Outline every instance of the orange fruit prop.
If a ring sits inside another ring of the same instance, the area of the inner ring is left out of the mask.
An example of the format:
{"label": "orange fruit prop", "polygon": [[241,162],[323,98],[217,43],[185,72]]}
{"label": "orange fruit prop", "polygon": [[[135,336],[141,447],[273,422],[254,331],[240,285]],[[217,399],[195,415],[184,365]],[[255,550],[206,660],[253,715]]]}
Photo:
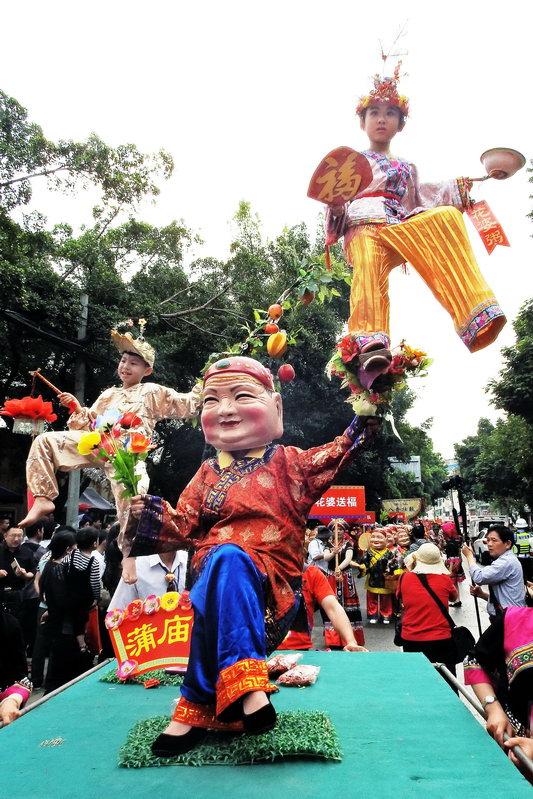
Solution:
{"label": "orange fruit prop", "polygon": [[270,305],[267,312],[269,317],[270,318],[275,320],[281,317],[283,313],[283,310],[281,305],[277,303],[273,303],[275,304]]}
{"label": "orange fruit prop", "polygon": [[277,358],[282,357],[287,348],[287,335],[285,331],[280,331],[271,335],[270,335],[267,341],[267,351],[270,357]]}

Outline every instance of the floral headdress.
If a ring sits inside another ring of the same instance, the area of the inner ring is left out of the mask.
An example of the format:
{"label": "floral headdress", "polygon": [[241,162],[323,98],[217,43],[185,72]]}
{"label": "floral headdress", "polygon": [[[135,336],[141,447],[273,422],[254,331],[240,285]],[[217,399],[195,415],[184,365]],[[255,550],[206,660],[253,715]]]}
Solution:
{"label": "floral headdress", "polygon": [[401,60],[396,66],[392,77],[383,77],[378,74],[374,75],[373,79],[374,87],[369,94],[361,97],[356,108],[356,114],[361,115],[369,106],[379,104],[385,104],[397,107],[406,118],[409,112],[409,101],[407,97],[398,93],[398,85],[400,77]]}

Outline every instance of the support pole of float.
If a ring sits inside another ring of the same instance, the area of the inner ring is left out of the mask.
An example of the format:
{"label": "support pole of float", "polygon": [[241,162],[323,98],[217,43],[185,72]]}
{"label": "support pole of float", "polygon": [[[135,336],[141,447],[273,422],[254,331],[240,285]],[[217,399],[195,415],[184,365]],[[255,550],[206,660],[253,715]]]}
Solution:
{"label": "support pole of float", "polygon": [[[77,528],[78,524],[80,487],[80,471],[78,470],[69,473],[68,496],[66,507],[66,524]],[[77,358],[75,372],[75,385],[74,394],[81,404],[85,405],[86,361],[83,354],[79,354]],[[84,340],[87,332],[88,310],[88,295],[84,293],[80,297],[81,313],[77,336],[78,341]]]}

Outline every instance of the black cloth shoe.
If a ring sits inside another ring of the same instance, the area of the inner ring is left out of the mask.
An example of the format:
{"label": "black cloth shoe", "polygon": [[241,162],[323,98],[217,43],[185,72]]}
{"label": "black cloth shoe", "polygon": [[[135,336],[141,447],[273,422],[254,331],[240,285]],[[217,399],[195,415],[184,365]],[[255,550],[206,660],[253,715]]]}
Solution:
{"label": "black cloth shoe", "polygon": [[275,709],[268,699],[268,704],[262,707],[258,710],[250,714],[243,713],[242,717],[244,726],[244,731],[249,734],[260,734],[273,728],[276,724],[277,716]]}
{"label": "black cloth shoe", "polygon": [[197,746],[205,738],[207,731],[202,728],[192,727],[190,731],[182,735],[171,735],[163,733],[159,735],[152,744],[151,748],[153,755],[157,757],[168,758],[177,756],[190,750]]}

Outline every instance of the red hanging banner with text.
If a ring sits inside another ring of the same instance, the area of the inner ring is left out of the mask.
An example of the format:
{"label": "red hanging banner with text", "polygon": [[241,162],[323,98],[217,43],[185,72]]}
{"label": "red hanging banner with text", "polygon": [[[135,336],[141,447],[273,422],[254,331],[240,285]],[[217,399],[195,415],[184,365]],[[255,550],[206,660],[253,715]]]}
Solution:
{"label": "red hanging banner with text", "polygon": [[466,212],[480,236],[488,253],[491,254],[496,246],[510,246],[508,239],[501,225],[485,200],[473,204]]}

